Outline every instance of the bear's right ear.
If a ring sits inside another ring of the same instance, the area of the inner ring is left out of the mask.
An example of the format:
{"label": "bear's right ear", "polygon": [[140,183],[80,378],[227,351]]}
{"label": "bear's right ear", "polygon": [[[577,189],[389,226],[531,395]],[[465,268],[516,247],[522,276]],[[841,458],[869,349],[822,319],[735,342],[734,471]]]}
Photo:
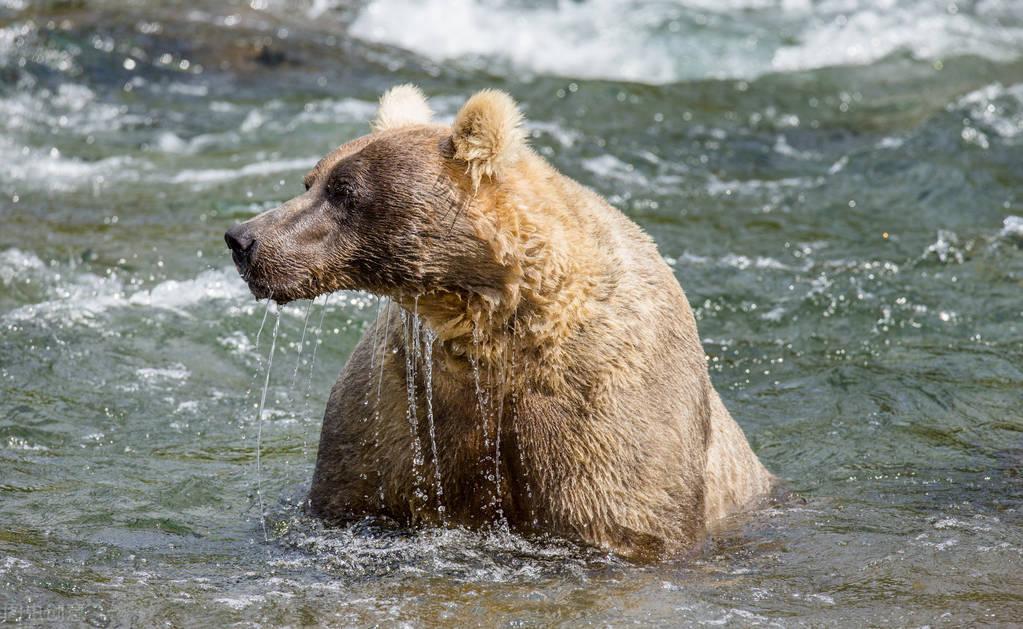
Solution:
{"label": "bear's right ear", "polygon": [[432,121],[433,113],[426,98],[418,87],[410,84],[403,84],[391,88],[382,95],[377,116],[372,125],[373,131],[381,131],[406,126],[428,124]]}
{"label": "bear's right ear", "polygon": [[508,94],[498,90],[486,89],[477,93],[466,102],[456,116],[453,126],[452,141],[455,149],[454,157],[467,163],[467,171],[471,178],[475,189],[478,189],[483,177],[500,177],[502,170],[514,162],[526,146],[525,134],[522,128],[522,116],[516,104]]}

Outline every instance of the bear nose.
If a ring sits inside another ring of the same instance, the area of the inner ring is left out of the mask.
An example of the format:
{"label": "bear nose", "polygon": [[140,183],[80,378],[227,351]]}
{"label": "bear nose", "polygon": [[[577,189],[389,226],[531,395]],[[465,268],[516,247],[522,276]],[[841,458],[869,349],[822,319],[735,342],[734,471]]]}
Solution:
{"label": "bear nose", "polygon": [[242,223],[234,226],[226,232],[224,237],[228,246],[234,254],[244,256],[250,253],[255,240],[251,233]]}

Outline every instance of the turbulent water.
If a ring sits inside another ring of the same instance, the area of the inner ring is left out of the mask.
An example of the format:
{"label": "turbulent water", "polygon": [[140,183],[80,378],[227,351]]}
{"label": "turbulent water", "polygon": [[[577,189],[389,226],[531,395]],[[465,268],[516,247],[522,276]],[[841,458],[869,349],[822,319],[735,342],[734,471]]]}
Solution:
{"label": "turbulent water", "polygon": [[[679,0],[497,0],[252,3],[31,2],[3,0],[0,17],[0,620],[108,625],[406,624],[917,625],[1008,624],[1023,619],[1023,8],[1016,0]],[[381,90],[406,80],[421,84],[447,119],[475,88],[506,88],[524,104],[533,145],[560,169],[602,193],[652,234],[695,308],[714,381],[766,465],[795,493],[676,561],[641,567],[552,540],[523,540],[505,531],[397,530],[376,523],[326,531],[297,507],[310,477],[325,397],[348,353],[379,305],[374,297],[350,293],[284,308],[279,318],[251,298],[230,264],[221,235],[227,227],[300,192],[303,171],[336,145],[365,132]],[[263,412],[259,412],[271,344],[276,348]]]}

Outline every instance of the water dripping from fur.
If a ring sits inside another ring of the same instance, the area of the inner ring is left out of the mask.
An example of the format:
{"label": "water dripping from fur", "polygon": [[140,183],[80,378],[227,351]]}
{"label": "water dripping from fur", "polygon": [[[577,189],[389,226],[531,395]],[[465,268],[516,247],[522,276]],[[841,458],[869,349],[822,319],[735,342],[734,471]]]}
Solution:
{"label": "water dripping from fur", "polygon": [[473,327],[472,338],[474,349],[468,356],[473,375],[478,407],[481,415],[485,450],[489,452],[490,444],[488,425],[488,400],[481,381],[481,372],[479,363],[480,343],[480,337],[478,328],[475,324]]}
{"label": "water dripping from fur", "polygon": [[259,328],[255,337],[254,350],[258,358],[259,366],[253,373],[248,386],[242,399],[248,400],[250,395],[253,391],[263,365],[263,358],[258,352],[261,336],[267,320],[271,308],[272,300],[266,299],[266,308]]}
{"label": "water dripping from fur", "polygon": [[303,328],[298,348],[295,368],[293,373],[292,384],[292,389],[294,389],[296,383],[299,370],[301,363],[302,354],[304,349],[309,320],[315,300],[313,298],[309,303],[306,309],[306,313],[304,319]]}
{"label": "water dripping from fur", "polygon": [[384,299],[381,295],[376,297],[376,312],[373,321],[373,330],[372,347],[370,355],[370,372],[375,373],[377,361],[377,354],[379,346],[379,338],[381,315],[384,305]]}
{"label": "water dripping from fur", "polygon": [[272,335],[271,347],[268,355],[265,378],[257,414],[257,434],[255,463],[256,467],[256,477],[257,487],[256,491],[260,522],[263,534],[264,541],[270,541],[266,525],[266,518],[262,490],[261,450],[262,440],[262,429],[265,406],[272,368],[272,364],[276,348],[282,310],[279,306],[275,311],[275,320]]}
{"label": "water dripping from fur", "polygon": [[433,406],[433,347],[438,335],[428,326],[423,326],[422,354],[427,423],[434,468],[434,485],[441,522],[445,522],[445,509],[443,497],[443,487],[437,445]]}
{"label": "water dripping from fur", "polygon": [[[484,442],[484,454],[480,462],[481,466],[488,466],[491,448],[489,424],[492,414],[492,374],[488,365],[488,378],[487,387],[483,386],[479,361],[481,350],[482,339],[478,324],[473,323],[472,334],[473,350],[467,353],[473,374],[478,408],[480,413]],[[501,493],[499,468],[500,462],[499,451],[495,450],[492,463],[485,475],[486,480],[494,484],[491,502],[496,511],[498,523],[505,522],[500,497]],[[495,434],[495,447],[500,448],[499,436]]]}
{"label": "water dripping from fur", "polygon": [[380,351],[381,357],[379,363],[379,370],[377,386],[377,419],[379,419],[379,406],[382,399],[382,390],[386,358],[386,354],[390,349],[389,340],[390,330],[390,314],[391,302],[385,298],[383,318],[378,320],[378,326],[383,328],[383,341],[380,347]]}
{"label": "water dripping from fur", "polygon": [[[388,353],[394,352],[390,345],[390,315],[392,304],[386,297],[382,299],[383,314],[377,318],[375,334],[379,336],[382,331],[382,342],[375,346],[373,352],[379,348],[380,357],[377,362],[378,366],[376,393],[376,401],[374,409],[374,423],[373,444],[375,448],[380,449],[380,438],[379,427],[381,423],[381,410],[383,383]],[[384,500],[384,490],[382,480],[378,474],[379,485],[378,490],[380,499]]]}
{"label": "water dripping from fur", "polygon": [[314,339],[312,342],[313,347],[309,367],[309,376],[307,381],[306,394],[307,396],[311,387],[315,366],[315,362],[318,348],[322,341],[322,330],[329,301],[333,293],[329,293],[325,295],[323,302],[320,307],[320,315],[318,323],[313,332]]}
{"label": "water dripping from fur", "polygon": [[421,441],[419,437],[418,414],[416,395],[416,377],[419,349],[419,332],[420,320],[418,314],[418,299],[416,299],[414,312],[409,313],[404,309],[400,310],[405,361],[405,371],[407,402],[406,416],[408,421],[412,438],[413,457],[412,462],[414,488],[413,493],[421,504],[425,502],[426,496],[423,486],[424,482],[422,470],[424,463]]}
{"label": "water dripping from fur", "polygon": [[[329,293],[324,296],[324,300],[320,306],[320,314],[318,322],[313,331],[312,350],[310,358],[308,376],[303,397],[308,400],[310,393],[314,376],[315,364],[318,347],[322,342],[321,335],[328,303],[333,293]],[[308,458],[308,434],[304,432],[303,437],[303,456]]]}
{"label": "water dripping from fur", "polygon": [[[533,493],[524,449],[521,445],[521,439],[519,431],[518,410],[518,387],[514,386],[509,389],[511,421],[511,430],[516,441],[515,449],[517,449],[522,472],[522,479],[525,485],[530,520],[534,527],[539,525],[533,506]],[[512,347],[510,352],[509,369],[512,374],[516,374],[516,364],[515,360],[518,350],[516,343],[518,336],[518,320],[516,316],[512,321]]]}
{"label": "water dripping from fur", "polygon": [[259,349],[261,336],[263,331],[270,311],[273,303],[269,297],[266,301],[266,308],[259,328],[255,340],[254,347],[258,354]]}
{"label": "water dripping from fur", "polygon": [[[495,498],[497,507],[498,521],[502,526],[506,526],[507,522],[503,516],[500,499],[501,489],[501,441],[502,419],[504,407],[503,388],[507,371],[503,361],[509,353],[503,352],[502,361],[499,365],[500,369],[497,375],[498,391],[495,404],[493,390],[495,386],[494,373],[494,359],[490,360],[488,364],[488,383],[491,389],[491,413],[495,421],[495,432],[494,469],[493,473],[496,492]],[[492,313],[488,313],[488,329],[493,329]],[[496,403],[496,412],[493,408]]]}
{"label": "water dripping from fur", "polygon": [[[372,326],[371,337],[370,360],[369,373],[371,377],[377,373],[378,353],[382,354],[382,350],[380,342],[380,335],[382,323],[381,315],[384,307],[385,298],[381,296],[376,296],[376,311]],[[363,403],[367,408],[371,406],[372,387],[367,389]],[[374,420],[379,420],[379,393],[376,404],[377,405],[373,406],[374,416]],[[381,365],[381,375],[383,367],[383,356],[381,355],[380,361]]]}

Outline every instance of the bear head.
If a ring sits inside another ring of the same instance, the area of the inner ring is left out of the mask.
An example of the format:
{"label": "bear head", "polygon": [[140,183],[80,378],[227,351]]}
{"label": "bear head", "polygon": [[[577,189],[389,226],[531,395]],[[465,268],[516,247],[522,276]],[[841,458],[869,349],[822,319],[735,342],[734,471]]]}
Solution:
{"label": "bear head", "polygon": [[528,154],[520,112],[508,94],[493,90],[479,91],[464,104],[451,127],[434,123],[429,104],[417,87],[403,84],[384,93],[371,133],[346,143],[323,158],[304,178],[305,192],[271,210],[235,226],[224,235],[236,266],[255,297],[284,303],[340,290],[363,290],[401,300],[429,294],[467,299],[469,295],[497,295],[507,290],[515,271],[500,223],[515,222],[497,212],[503,187],[514,172],[517,163]]}

